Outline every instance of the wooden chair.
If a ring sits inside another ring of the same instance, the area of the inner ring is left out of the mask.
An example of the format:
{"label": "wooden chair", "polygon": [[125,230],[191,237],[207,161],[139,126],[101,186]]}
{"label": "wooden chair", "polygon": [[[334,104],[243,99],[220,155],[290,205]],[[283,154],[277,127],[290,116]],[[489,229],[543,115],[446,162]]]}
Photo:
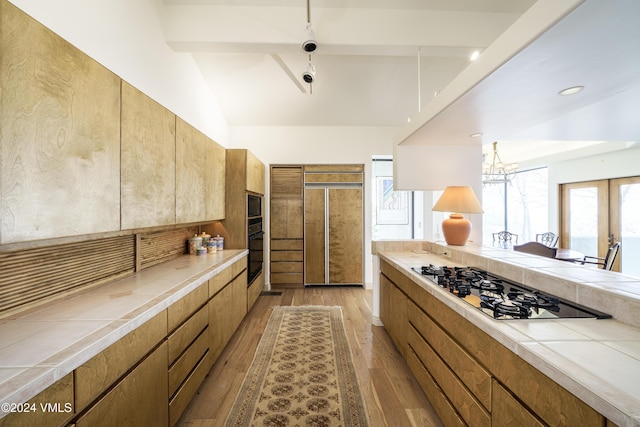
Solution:
{"label": "wooden chair", "polygon": [[511,248],[513,245],[518,243],[518,235],[507,231],[500,231],[502,232],[493,233],[493,246],[496,246],[504,248]]}
{"label": "wooden chair", "polygon": [[544,232],[546,233],[536,234],[536,241],[545,245],[552,248],[556,247],[558,242],[559,236],[558,236],[552,232]]}
{"label": "wooden chair", "polygon": [[513,247],[514,251],[518,251],[550,258],[555,258],[557,250],[556,248],[553,248],[541,243],[530,241],[532,242],[527,242],[521,245],[514,245]]}
{"label": "wooden chair", "polygon": [[605,270],[612,270],[613,265],[618,254],[620,249],[620,242],[617,242],[611,246],[610,246],[605,257],[585,256],[583,260],[578,262],[582,264],[593,264],[598,266]]}

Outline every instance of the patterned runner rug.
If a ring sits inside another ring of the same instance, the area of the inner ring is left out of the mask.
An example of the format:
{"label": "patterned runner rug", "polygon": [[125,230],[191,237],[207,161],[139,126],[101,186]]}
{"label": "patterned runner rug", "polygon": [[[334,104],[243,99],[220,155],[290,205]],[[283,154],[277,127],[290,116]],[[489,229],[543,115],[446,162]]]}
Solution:
{"label": "patterned runner rug", "polygon": [[368,419],[358,384],[342,319],[341,307],[315,306],[275,306],[255,354],[254,359],[224,426],[312,426],[316,427],[331,426],[342,426],[347,427],[368,426]]}

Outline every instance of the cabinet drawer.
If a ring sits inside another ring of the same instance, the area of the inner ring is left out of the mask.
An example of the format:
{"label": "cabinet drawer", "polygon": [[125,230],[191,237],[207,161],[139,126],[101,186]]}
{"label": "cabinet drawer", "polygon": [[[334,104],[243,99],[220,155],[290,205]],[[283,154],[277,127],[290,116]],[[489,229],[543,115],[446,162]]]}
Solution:
{"label": "cabinet drawer", "polygon": [[429,344],[445,362],[456,375],[477,398],[488,411],[491,407],[491,375],[473,358],[461,347],[454,341],[423,312],[414,303],[410,303],[408,310],[410,322],[417,331],[421,335],[426,339]]}
{"label": "cabinet drawer", "polygon": [[163,343],[112,389],[75,422],[77,427],[90,427],[103,425],[154,426],[166,426],[168,418],[168,388],[166,343]]}
{"label": "cabinet drawer", "polygon": [[526,408],[515,399],[511,394],[495,381],[493,382],[493,396],[492,421],[494,426],[511,426],[534,427],[541,427],[546,425],[540,421]]}
{"label": "cabinet drawer", "polygon": [[[28,401],[29,403],[35,405],[36,410],[32,412],[15,412],[7,414],[4,418],[0,419],[0,426],[5,427],[48,427],[66,425],[66,421],[73,416],[74,411],[73,404],[73,374],[70,373]],[[59,405],[55,410],[48,412],[41,411],[41,406],[50,405]]]}
{"label": "cabinet drawer", "polygon": [[270,245],[271,251],[282,251],[291,250],[302,251],[304,248],[304,241],[301,239],[281,239],[283,240],[277,239],[278,240],[270,239]]}
{"label": "cabinet drawer", "polygon": [[445,426],[453,426],[466,427],[466,424],[455,410],[440,388],[422,364],[410,347],[407,352],[407,362],[409,367],[415,376],[418,382],[436,411]]}
{"label": "cabinet drawer", "polygon": [[247,268],[247,257],[245,256],[239,260],[234,263],[231,267],[232,271],[232,278],[234,278]]}
{"label": "cabinet drawer", "polygon": [[305,183],[363,183],[363,177],[362,173],[305,173]]}
{"label": "cabinet drawer", "polygon": [[149,352],[159,342],[167,336],[167,310],[163,311],[147,322],[125,336],[75,370],[75,402],[77,410],[81,410],[123,375]]}
{"label": "cabinet drawer", "polygon": [[292,262],[292,261],[301,262],[304,260],[304,251],[276,251],[272,250],[270,259],[272,263],[275,262],[285,261]]}
{"label": "cabinet drawer", "polygon": [[335,173],[344,172],[364,172],[364,165],[360,164],[312,164],[310,165],[304,165],[304,172],[331,172]]}
{"label": "cabinet drawer", "polygon": [[168,307],[167,311],[168,319],[168,331],[171,332],[207,302],[208,298],[208,290],[206,284],[200,286],[179,300],[175,303]]}
{"label": "cabinet drawer", "polygon": [[248,296],[247,299],[247,309],[250,310],[253,306],[260,295],[264,288],[264,273],[260,273],[260,275],[254,279],[247,291]]}
{"label": "cabinet drawer", "polygon": [[[169,426],[175,425],[196,392],[209,371],[209,367],[206,355],[204,356],[198,364],[172,398],[169,403]],[[154,424],[145,424],[149,426]]]}
{"label": "cabinet drawer", "polygon": [[209,298],[216,294],[230,282],[238,275],[247,267],[247,258],[243,256],[243,258],[237,261],[233,264],[225,269],[209,280]]}
{"label": "cabinet drawer", "polygon": [[191,371],[208,351],[209,347],[209,332],[208,328],[203,331],[200,334],[197,338],[179,358],[173,363],[169,369],[169,396],[173,396],[176,391]]}
{"label": "cabinet drawer", "polygon": [[168,357],[169,365],[173,363],[185,350],[194,340],[208,325],[208,311],[207,306],[204,306],[173,333],[169,336],[167,341],[168,345]]}
{"label": "cabinet drawer", "polygon": [[303,273],[271,273],[271,284],[303,284]]}
{"label": "cabinet drawer", "polygon": [[271,262],[271,271],[274,273],[303,273],[303,269],[304,265],[302,262]]}
{"label": "cabinet drawer", "polygon": [[469,425],[489,427],[491,424],[491,419],[489,414],[475,398],[454,373],[438,356],[435,352],[422,338],[413,327],[409,327],[408,334],[408,344],[447,398],[460,415]]}

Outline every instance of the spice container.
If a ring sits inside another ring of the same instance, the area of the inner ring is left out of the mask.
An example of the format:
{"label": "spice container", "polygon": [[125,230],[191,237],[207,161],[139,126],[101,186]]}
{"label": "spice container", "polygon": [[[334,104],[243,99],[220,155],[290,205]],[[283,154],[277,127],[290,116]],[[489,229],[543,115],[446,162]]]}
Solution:
{"label": "spice container", "polygon": [[224,248],[224,237],[222,237],[219,235],[216,236],[217,244],[217,249],[218,251],[222,251]]}
{"label": "spice container", "polygon": [[216,238],[210,238],[207,243],[206,248],[207,246],[207,253],[216,253],[217,251],[217,242]]}
{"label": "spice container", "polygon": [[196,255],[197,253],[197,249],[202,247],[202,237],[197,236],[199,235],[194,235],[193,237],[189,239],[189,254],[192,255]]}

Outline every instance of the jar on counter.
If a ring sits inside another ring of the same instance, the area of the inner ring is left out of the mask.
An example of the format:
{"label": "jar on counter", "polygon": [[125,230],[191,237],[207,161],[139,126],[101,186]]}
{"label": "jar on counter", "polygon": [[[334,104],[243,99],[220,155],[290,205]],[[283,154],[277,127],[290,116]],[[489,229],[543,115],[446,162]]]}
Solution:
{"label": "jar on counter", "polygon": [[197,249],[202,247],[202,237],[197,236],[199,235],[194,235],[193,237],[189,239],[189,254],[192,255],[197,255]]}
{"label": "jar on counter", "polygon": [[207,243],[206,248],[207,246],[207,253],[216,253],[217,251],[217,246],[218,244],[216,238],[210,238]]}
{"label": "jar on counter", "polygon": [[202,245],[203,247],[207,247],[207,245],[210,239],[211,239],[211,235],[207,234],[206,232],[202,232],[200,236],[198,236],[202,238]]}
{"label": "jar on counter", "polygon": [[222,251],[224,248],[224,237],[222,237],[219,235],[216,236],[217,244],[217,249],[218,251]]}

